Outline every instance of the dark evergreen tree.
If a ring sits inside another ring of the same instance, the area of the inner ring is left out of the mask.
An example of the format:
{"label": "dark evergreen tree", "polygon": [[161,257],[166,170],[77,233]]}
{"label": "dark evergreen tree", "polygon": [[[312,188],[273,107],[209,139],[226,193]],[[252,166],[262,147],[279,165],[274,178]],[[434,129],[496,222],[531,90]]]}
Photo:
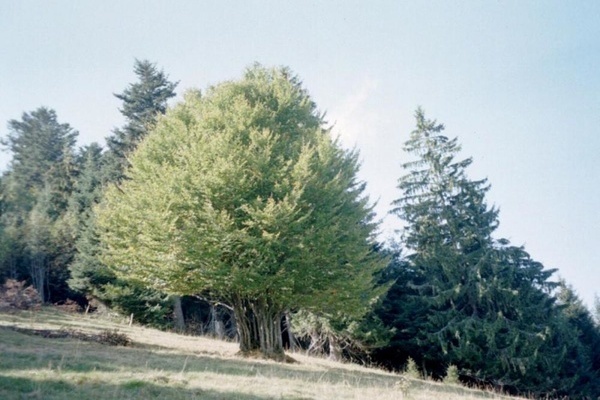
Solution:
{"label": "dark evergreen tree", "polygon": [[94,230],[95,229],[93,207],[100,201],[102,194],[102,165],[103,159],[102,148],[95,142],[81,150],[80,159],[80,173],[76,182],[73,194],[70,199],[69,210],[74,227],[75,245],[77,251],[69,268],[71,273],[69,284],[72,289],[82,293],[91,293],[94,288],[107,283],[111,280],[112,276],[97,259],[97,248],[98,244]]}
{"label": "dark evergreen tree", "polygon": [[593,309],[593,318],[597,326],[600,328],[600,297],[597,295],[595,295]]}
{"label": "dark evergreen tree", "polygon": [[113,135],[107,138],[108,148],[106,170],[110,181],[119,181],[124,177],[123,172],[128,165],[127,157],[137,146],[140,141],[146,136],[150,128],[155,124],[157,116],[165,113],[168,100],[176,95],[174,91],[178,83],[169,81],[167,76],[162,70],[158,70],[154,64],[147,60],[135,60],[134,71],[138,78],[138,82],[133,83],[121,93],[114,96],[123,101],[121,112],[126,119],[126,124],[121,128],[115,129]]}
{"label": "dark evergreen tree", "polygon": [[42,107],[32,112],[23,114],[21,120],[12,120],[8,122],[9,133],[1,142],[12,153],[12,160],[2,180],[2,211],[0,218],[3,234],[2,241],[9,252],[2,257],[3,269],[8,272],[7,276],[30,279],[47,302],[63,299],[66,295],[67,264],[71,253],[69,235],[65,228],[64,218],[76,173],[73,150],[78,133],[67,124],[59,124],[55,111]]}
{"label": "dark evergreen tree", "polygon": [[[556,315],[556,308],[551,294],[556,285],[549,280],[553,272],[530,258],[523,248],[512,246],[505,240],[495,240],[492,235],[498,225],[498,211],[486,204],[485,197],[490,185],[484,180],[470,180],[466,173],[472,159],[455,160],[460,148],[456,139],[450,139],[442,134],[444,126],[426,118],[420,108],[416,113],[417,126],[406,143],[405,150],[416,159],[403,165],[407,173],[398,182],[403,196],[395,201],[393,213],[406,222],[402,240],[409,254],[401,276],[390,292],[380,312],[382,321],[398,329],[389,352],[404,360],[409,356],[418,361],[426,372],[441,377],[449,365],[457,365],[462,378],[524,392],[553,393],[556,382],[547,378],[558,376],[566,359],[565,346],[558,338],[560,329],[550,323]],[[568,391],[570,383],[565,380],[560,383]]]}
{"label": "dark evergreen tree", "polygon": [[10,166],[12,173],[23,186],[27,187],[35,186],[39,188],[44,185],[46,173],[62,161],[70,152],[75,144],[78,133],[67,124],[60,124],[57,120],[56,111],[44,107],[40,108],[30,113],[23,113],[21,120],[9,120],[9,134],[1,142],[11,152],[13,157]]}
{"label": "dark evergreen tree", "polygon": [[596,398],[600,393],[600,329],[595,323],[592,313],[587,309],[575,292],[565,281],[561,281],[556,295],[558,304],[559,313],[555,319],[555,324],[561,324],[562,341],[567,352],[566,362],[562,369],[558,378],[563,381],[571,382],[575,388],[571,393],[585,398]]}

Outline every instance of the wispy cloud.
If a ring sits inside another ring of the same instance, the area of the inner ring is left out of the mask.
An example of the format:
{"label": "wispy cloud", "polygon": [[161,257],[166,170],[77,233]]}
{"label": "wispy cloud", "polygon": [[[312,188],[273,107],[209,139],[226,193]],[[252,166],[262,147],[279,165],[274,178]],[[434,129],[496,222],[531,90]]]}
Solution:
{"label": "wispy cloud", "polygon": [[338,137],[345,146],[350,147],[358,145],[361,140],[372,136],[376,134],[375,126],[377,121],[377,113],[370,106],[369,101],[376,92],[379,85],[378,81],[370,77],[366,77],[354,88],[350,94],[339,103],[339,105],[333,107],[329,113],[332,118],[333,126],[333,135]]}

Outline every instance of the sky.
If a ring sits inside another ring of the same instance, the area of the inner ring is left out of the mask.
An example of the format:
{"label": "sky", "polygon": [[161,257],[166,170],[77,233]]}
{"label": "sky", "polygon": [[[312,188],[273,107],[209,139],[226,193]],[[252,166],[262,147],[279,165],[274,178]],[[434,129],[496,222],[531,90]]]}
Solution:
{"label": "sky", "polygon": [[[299,76],[344,146],[360,150],[362,167],[359,177],[367,182],[367,190],[382,221],[381,238],[395,238],[402,222],[388,214],[390,203],[401,195],[395,187],[407,157],[402,148],[414,126],[414,110],[421,105],[428,117],[446,125],[445,135],[459,138],[463,158],[474,158],[468,173],[472,179],[489,178],[488,204],[500,208],[500,226],[495,236],[507,238],[515,245],[522,245],[535,258],[570,283],[589,307],[600,292],[600,156],[600,2],[594,1],[353,1],[225,1],[221,2],[130,0],[77,1],[35,0],[0,0],[0,138],[8,134],[7,122],[43,105],[55,109],[60,123],[66,122],[79,131],[79,145],[100,142],[124,121],[118,110],[120,103],[112,94],[121,92],[136,79],[132,67],[135,59],[149,59],[177,82],[179,98],[187,88],[205,88],[225,80],[241,78],[244,69],[257,61],[266,66],[288,66]],[[0,152],[0,171],[7,168],[11,154]]]}

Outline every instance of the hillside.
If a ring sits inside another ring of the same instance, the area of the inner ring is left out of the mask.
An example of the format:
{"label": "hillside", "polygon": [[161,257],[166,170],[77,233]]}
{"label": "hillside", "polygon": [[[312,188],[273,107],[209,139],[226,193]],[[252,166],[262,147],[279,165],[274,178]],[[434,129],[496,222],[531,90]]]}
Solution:
{"label": "hillside", "polygon": [[[242,400],[295,399],[507,399],[508,397],[425,381],[413,380],[399,375],[355,365],[335,363],[298,354],[291,355],[299,362],[285,365],[267,361],[237,357],[237,344],[198,337],[180,335],[94,317],[69,314],[50,308],[44,308],[40,312],[22,311],[11,313],[0,313],[0,398],[5,399],[175,399],[238,399]],[[114,346],[107,343],[123,337],[119,334],[125,334],[131,341],[128,346]]]}

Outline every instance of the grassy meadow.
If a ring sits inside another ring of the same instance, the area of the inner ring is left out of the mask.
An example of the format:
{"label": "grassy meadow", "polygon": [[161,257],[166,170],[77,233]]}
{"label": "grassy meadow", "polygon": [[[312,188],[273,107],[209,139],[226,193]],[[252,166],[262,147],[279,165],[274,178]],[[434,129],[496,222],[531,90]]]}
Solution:
{"label": "grassy meadow", "polygon": [[[405,376],[351,364],[338,363],[297,353],[289,354],[298,362],[293,364],[281,364],[269,361],[243,358],[236,355],[238,344],[205,338],[170,333],[103,318],[66,313],[52,308],[44,308],[39,311],[0,312],[0,399],[190,399],[228,399],[251,400],[282,399],[382,399],[446,400],[471,399],[511,399],[502,395],[468,389],[463,387],[412,379]],[[115,330],[131,339],[129,346],[113,346],[91,338],[103,334],[111,335]]]}

